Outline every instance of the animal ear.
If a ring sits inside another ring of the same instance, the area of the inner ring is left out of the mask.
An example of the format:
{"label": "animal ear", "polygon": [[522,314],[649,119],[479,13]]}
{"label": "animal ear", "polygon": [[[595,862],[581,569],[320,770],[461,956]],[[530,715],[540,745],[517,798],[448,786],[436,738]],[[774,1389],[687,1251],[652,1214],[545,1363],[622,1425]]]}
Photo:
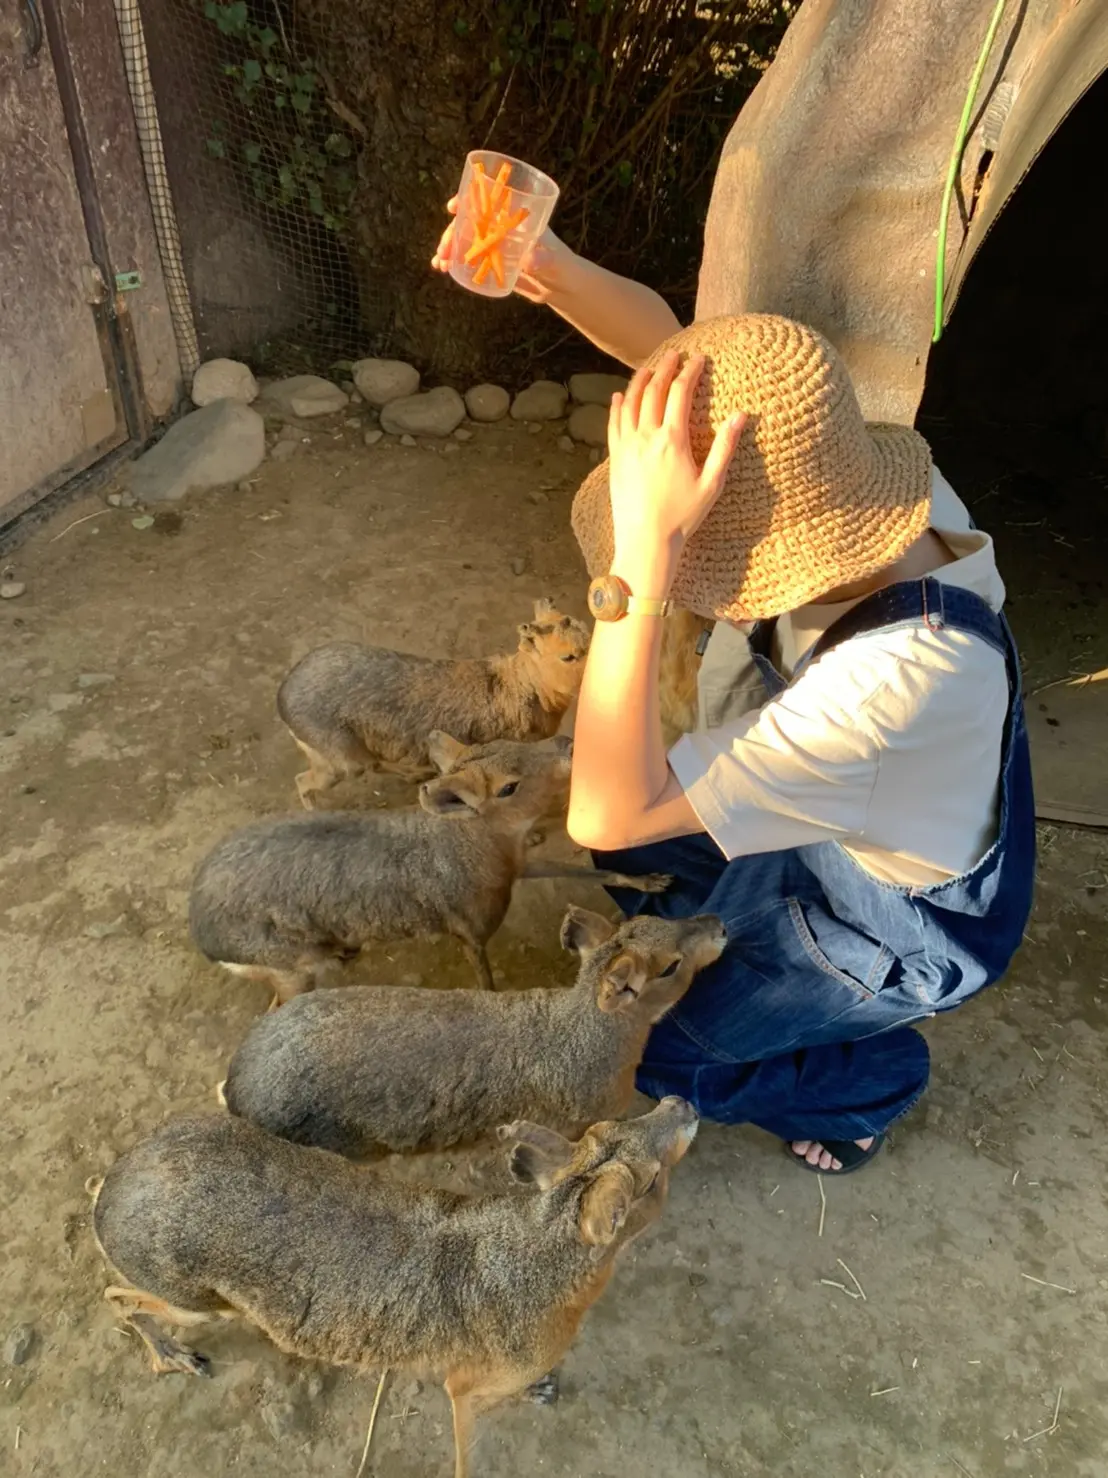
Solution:
{"label": "animal ear", "polygon": [[498,1138],[510,1144],[508,1166],[513,1179],[522,1184],[533,1184],[542,1190],[549,1189],[556,1174],[568,1164],[573,1156],[575,1146],[555,1131],[526,1121],[518,1121],[498,1129]]}
{"label": "animal ear", "polygon": [[441,773],[445,773],[454,765],[467,747],[441,730],[433,730],[428,737],[428,751],[431,761]]}
{"label": "animal ear", "polygon": [[517,629],[520,640],[520,646],[534,648],[535,629],[532,623],[521,623]]}
{"label": "animal ear", "polygon": [[551,742],[555,752],[570,758],[573,752],[573,740],[571,736],[567,735],[556,735]]}
{"label": "animal ear", "polygon": [[535,601],[534,606],[534,614],[536,620],[540,620],[551,615],[555,612],[556,608],[553,602],[547,598],[540,598]]}
{"label": "animal ear", "polygon": [[444,779],[428,781],[420,787],[419,796],[420,805],[427,812],[435,815],[463,811],[478,811],[482,798],[473,789],[465,785],[464,780],[457,776],[451,776],[449,783]]}
{"label": "animal ear", "polygon": [[602,916],[572,904],[567,910],[561,926],[560,941],[562,948],[579,954],[587,950],[594,950],[609,940],[615,932],[615,926]]}
{"label": "animal ear", "polygon": [[627,1218],[634,1200],[634,1179],[627,1165],[615,1163],[603,1166],[585,1190],[580,1203],[579,1231],[584,1244],[602,1248],[611,1245]]}
{"label": "animal ear", "polygon": [[599,984],[597,1002],[601,1011],[612,1013],[631,1005],[639,998],[648,977],[647,969],[633,953],[625,952],[618,955],[605,972]]}

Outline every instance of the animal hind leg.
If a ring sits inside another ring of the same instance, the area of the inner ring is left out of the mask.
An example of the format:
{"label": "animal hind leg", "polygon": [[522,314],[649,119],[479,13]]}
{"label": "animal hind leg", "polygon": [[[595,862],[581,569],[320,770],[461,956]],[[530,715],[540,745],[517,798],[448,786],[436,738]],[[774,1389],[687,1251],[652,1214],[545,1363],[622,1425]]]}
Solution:
{"label": "animal hind leg", "polygon": [[310,767],[296,776],[296,786],[303,806],[307,809],[314,809],[316,797],[334,788],[342,777],[341,772],[330,759],[293,735],[295,742],[307,759]]}
{"label": "animal hind leg", "polygon": [[443,1384],[452,1404],[455,1451],[455,1478],[468,1478],[468,1456],[472,1443],[476,1416],[481,1412],[524,1389],[535,1370],[521,1371],[516,1368],[482,1369],[463,1367],[451,1371]]}
{"label": "animal hind leg", "polygon": [[[214,1315],[177,1308],[154,1296],[125,1286],[112,1286],[105,1290],[104,1298],[115,1305],[125,1324],[140,1337],[150,1354],[153,1371],[158,1374],[182,1373],[205,1377],[211,1377],[210,1362],[206,1356],[178,1342],[161,1327],[161,1321],[183,1327],[189,1327],[209,1322]],[[220,1317],[230,1317],[230,1313],[221,1313]]]}
{"label": "animal hind leg", "polygon": [[312,990],[316,987],[318,970],[324,962],[324,957],[305,956],[298,960],[293,968],[284,970],[258,965],[246,965],[224,961],[220,962],[225,969],[240,978],[268,986],[273,994],[267,1010],[272,1011],[285,1004],[295,996]]}
{"label": "animal hind leg", "polygon": [[457,934],[467,958],[472,965],[477,976],[479,988],[491,991],[495,988],[485,945],[468,935]]}

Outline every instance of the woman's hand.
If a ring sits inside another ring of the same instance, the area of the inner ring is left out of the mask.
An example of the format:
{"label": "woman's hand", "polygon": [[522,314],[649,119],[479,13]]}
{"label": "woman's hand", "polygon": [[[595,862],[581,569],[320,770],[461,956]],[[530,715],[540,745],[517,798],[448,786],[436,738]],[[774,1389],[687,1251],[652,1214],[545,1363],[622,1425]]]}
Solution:
{"label": "woman's hand", "polygon": [[689,426],[692,396],[705,366],[704,356],[690,356],[682,369],[678,352],[669,350],[653,370],[639,370],[625,394],[613,396],[609,420],[609,476],[615,550],[612,572],[624,580],[635,595],[658,600],[667,597],[686,542],[715,504],[747,418],[739,413],[720,426],[702,469],[697,466],[690,447]]}
{"label": "woman's hand", "polygon": [[[519,276],[514,291],[531,302],[545,304],[564,287],[565,268],[574,255],[548,227],[538,240],[523,257]],[[453,220],[445,229],[431,262],[432,268],[443,273],[449,272],[452,261],[454,226]],[[448,200],[446,209],[452,216],[457,214],[457,196]]]}

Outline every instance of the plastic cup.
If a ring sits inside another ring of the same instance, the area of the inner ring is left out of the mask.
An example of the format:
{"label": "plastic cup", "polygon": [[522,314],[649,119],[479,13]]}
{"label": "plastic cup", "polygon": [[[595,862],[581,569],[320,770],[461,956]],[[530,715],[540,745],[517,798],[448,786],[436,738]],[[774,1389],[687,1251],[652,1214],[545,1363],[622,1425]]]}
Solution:
{"label": "plastic cup", "polygon": [[[514,157],[490,151],[476,151],[468,153],[459,190],[450,271],[451,278],[471,292],[498,299],[510,295],[518,281],[522,259],[545,231],[559,194],[558,185],[542,172]],[[463,259],[478,238],[481,219],[476,164],[482,165],[485,173],[484,190],[490,204],[497,189],[495,181],[503,166],[510,167],[507,183],[496,199],[493,219],[484,213],[490,229],[495,230],[494,219],[508,220],[524,209],[528,214],[498,243],[503,282],[499,280],[487,258],[481,256],[469,265]]]}

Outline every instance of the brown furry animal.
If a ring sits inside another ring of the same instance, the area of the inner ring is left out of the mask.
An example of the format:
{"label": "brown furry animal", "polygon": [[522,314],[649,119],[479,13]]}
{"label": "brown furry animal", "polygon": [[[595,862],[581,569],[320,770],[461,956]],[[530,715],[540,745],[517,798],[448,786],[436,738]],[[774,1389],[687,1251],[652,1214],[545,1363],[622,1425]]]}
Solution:
{"label": "brown furry animal", "polygon": [[659,672],[659,687],[663,734],[667,749],[673,745],[682,734],[693,732],[697,727],[699,712],[697,682],[701,659],[696,650],[700,637],[714,624],[684,609],[677,609],[664,619]]}
{"label": "brown furry animal", "polygon": [[527,861],[527,835],[539,819],[566,810],[572,743],[561,736],[546,744],[502,743],[465,747],[445,734],[432,735],[430,751],[443,773],[421,787],[419,808],[374,812],[315,812],[257,822],[229,835],[200,863],[191,890],[189,920],[192,939],[204,955],[239,975],[267,983],[281,1002],[317,985],[320,974],[335,962],[353,959],[368,942],[449,934],[460,940],[483,988],[493,988],[485,946],[508,911],[514,884],[521,877],[571,877],[661,892],[671,880],[659,874],[640,879],[563,864]]}
{"label": "brown furry animal", "polygon": [[433,731],[446,731],[468,746],[500,740],[533,741],[552,737],[580,687],[590,636],[584,624],[560,613],[548,599],[535,602],[535,620],[520,625],[517,652],[478,660],[438,660],[350,643],[331,643],[309,652],[286,676],[277,695],[278,712],[311,766],[296,778],[303,805],[311,809],[316,796],[331,789],[340,779],[361,774],[367,768],[395,771],[417,780],[435,772],[427,737]]}
{"label": "brown furry animal", "polygon": [[719,958],[727,942],[721,921],[713,916],[667,919],[645,916],[617,923],[573,906],[562,924],[561,943],[581,958],[576,986],[494,993],[393,987],[316,992],[255,1023],[233,1058],[220,1096],[230,1111],[285,1139],[358,1157],[378,1151],[425,1151],[477,1140],[508,1120],[525,1117],[574,1136],[591,1123],[623,1114],[633,1098],[635,1074],[652,1027],[684,995],[698,971]]}
{"label": "brown furry animal", "polygon": [[161,1322],[188,1327],[216,1318],[245,1318],[287,1353],[338,1365],[434,1372],[453,1403],[456,1478],[466,1478],[474,1418],[479,1411],[527,1388],[558,1364],[612,1273],[618,1251],[662,1214],[671,1172],[695,1136],[697,1115],[683,1099],[667,1098],[643,1118],[594,1125],[576,1145],[543,1127],[521,1122],[504,1128],[514,1179],[534,1186],[534,1194],[504,1193],[469,1198],[392,1181],[325,1151],[294,1146],[232,1116],[191,1117],[170,1122],[118,1161],[100,1183],[91,1183],[98,1246],[121,1280],[104,1294],[147,1344],[156,1372],[210,1373],[206,1359],[167,1336]]}

